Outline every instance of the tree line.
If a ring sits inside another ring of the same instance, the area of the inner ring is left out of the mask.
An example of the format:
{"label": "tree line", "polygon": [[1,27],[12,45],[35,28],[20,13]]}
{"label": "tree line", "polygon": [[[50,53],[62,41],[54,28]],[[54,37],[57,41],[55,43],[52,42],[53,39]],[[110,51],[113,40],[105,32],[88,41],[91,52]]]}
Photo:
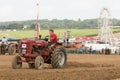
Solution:
{"label": "tree line", "polygon": [[[92,28],[90,29],[95,28],[97,28],[98,24],[98,19],[97,18],[95,19],[90,19],[80,20],[82,19],[75,20],[71,20],[65,19],[61,20],[55,19],[51,20],[45,19],[39,20],[39,22],[42,30],[43,29],[47,29],[51,28],[56,29],[85,29]],[[15,29],[20,30],[24,28],[25,27],[27,29],[35,29],[36,21],[37,20],[28,20],[24,21],[16,21],[4,22],[0,22],[0,29],[3,29],[1,30],[6,29]],[[113,26],[120,26],[120,20],[116,19],[112,19]]]}

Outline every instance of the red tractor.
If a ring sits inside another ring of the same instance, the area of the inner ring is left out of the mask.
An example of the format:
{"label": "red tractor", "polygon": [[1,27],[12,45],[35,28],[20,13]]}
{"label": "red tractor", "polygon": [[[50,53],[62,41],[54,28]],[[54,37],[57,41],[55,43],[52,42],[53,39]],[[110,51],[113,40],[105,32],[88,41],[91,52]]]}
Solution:
{"label": "red tractor", "polygon": [[0,54],[4,54],[5,56],[5,53],[9,53],[9,55],[13,55],[17,52],[18,54],[19,50],[19,46],[17,42],[9,42],[8,45],[6,45],[3,43],[0,44]]}
{"label": "red tractor", "polygon": [[53,68],[62,68],[66,65],[67,57],[66,51],[64,47],[63,48],[62,44],[58,43],[52,44],[50,46],[48,42],[44,40],[34,39],[29,39],[25,38],[27,39],[21,39],[20,44],[20,53],[13,58],[12,63],[12,68],[15,69],[20,69],[22,66],[22,62],[27,62],[30,69],[31,68],[42,69],[44,67],[44,63],[46,63],[51,64]]}

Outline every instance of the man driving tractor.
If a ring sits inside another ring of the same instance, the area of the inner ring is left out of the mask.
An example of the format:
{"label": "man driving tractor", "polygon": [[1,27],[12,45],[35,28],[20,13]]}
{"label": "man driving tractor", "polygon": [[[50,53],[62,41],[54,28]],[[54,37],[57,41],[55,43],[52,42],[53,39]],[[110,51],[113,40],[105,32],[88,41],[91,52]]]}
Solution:
{"label": "man driving tractor", "polygon": [[6,49],[8,46],[8,41],[5,36],[1,39],[3,40],[1,41],[3,45],[4,43]]}
{"label": "man driving tractor", "polygon": [[58,41],[58,39],[56,34],[55,34],[53,29],[49,29],[50,38],[50,42],[51,44],[59,42]]}

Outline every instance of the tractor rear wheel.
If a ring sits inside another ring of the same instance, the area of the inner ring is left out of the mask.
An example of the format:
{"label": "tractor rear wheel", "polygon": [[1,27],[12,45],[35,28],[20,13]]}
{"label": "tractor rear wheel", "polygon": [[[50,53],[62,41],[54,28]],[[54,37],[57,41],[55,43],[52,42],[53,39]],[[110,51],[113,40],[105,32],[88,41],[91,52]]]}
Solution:
{"label": "tractor rear wheel", "polygon": [[10,44],[9,49],[8,47],[8,52],[10,55],[14,55],[16,52],[16,48],[15,44]]}
{"label": "tractor rear wheel", "polygon": [[44,61],[43,57],[39,56],[37,56],[35,60],[35,68],[39,70],[42,69],[43,69],[44,65]]}
{"label": "tractor rear wheel", "polygon": [[29,68],[31,69],[35,68],[35,64],[33,63],[28,63]]}
{"label": "tractor rear wheel", "polygon": [[64,68],[66,64],[67,58],[67,56],[66,51],[64,47],[57,47],[54,51],[52,55],[51,56],[51,64],[53,68]]}
{"label": "tractor rear wheel", "polygon": [[22,60],[20,56],[18,55],[17,55],[13,58],[12,63],[12,68],[15,69],[20,69],[22,66]]}

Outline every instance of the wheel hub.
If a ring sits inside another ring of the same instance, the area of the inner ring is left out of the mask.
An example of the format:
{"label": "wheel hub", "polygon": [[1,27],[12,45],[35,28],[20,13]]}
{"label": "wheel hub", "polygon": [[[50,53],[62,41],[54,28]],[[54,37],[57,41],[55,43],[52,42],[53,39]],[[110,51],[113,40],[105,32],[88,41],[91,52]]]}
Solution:
{"label": "wheel hub", "polygon": [[63,53],[59,53],[61,54],[58,56],[59,61],[59,65],[63,65],[65,60],[65,57]]}

